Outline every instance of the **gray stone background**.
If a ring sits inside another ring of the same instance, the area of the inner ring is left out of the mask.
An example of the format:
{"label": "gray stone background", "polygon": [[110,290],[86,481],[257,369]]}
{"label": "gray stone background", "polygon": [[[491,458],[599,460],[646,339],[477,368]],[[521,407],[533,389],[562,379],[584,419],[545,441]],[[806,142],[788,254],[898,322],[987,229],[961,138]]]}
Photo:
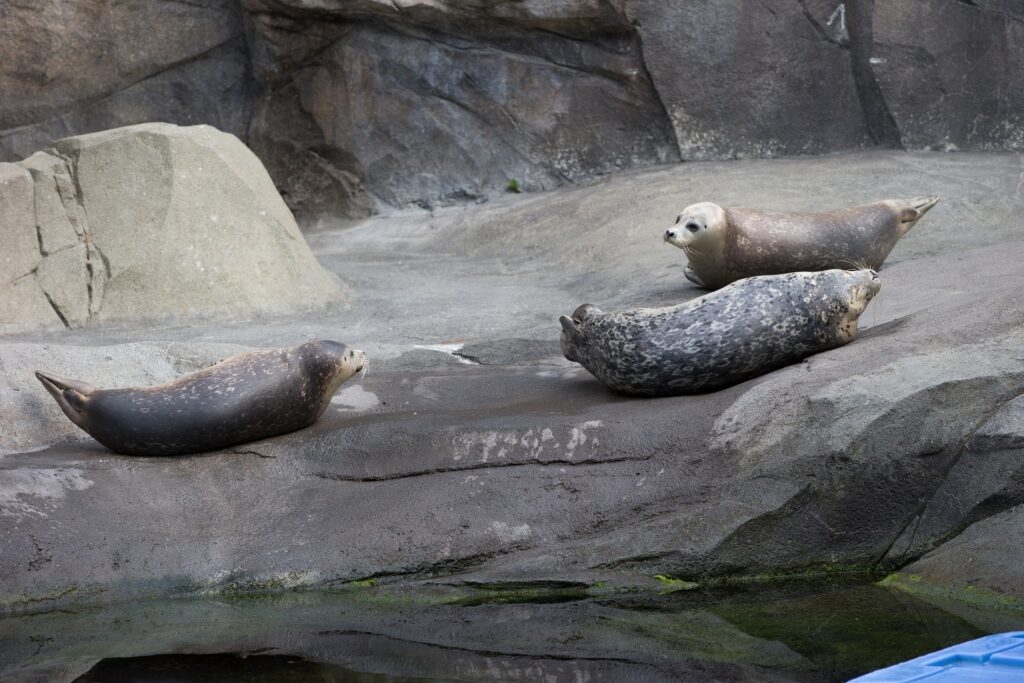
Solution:
{"label": "gray stone background", "polygon": [[856,0],[840,3],[835,0],[507,0],[203,0],[198,2],[10,0],[0,8],[0,161],[21,159],[61,137],[140,122],[205,123],[238,136],[257,152],[298,217],[371,215],[383,204],[431,206],[494,195],[513,178],[526,190],[548,189],[611,172],[672,162],[822,153],[884,146],[911,150],[1018,151],[1024,149],[1024,6],[1014,0]]}
{"label": "gray stone background", "polygon": [[[768,574],[908,572],[944,588],[1024,601],[1024,558],[1013,540],[1024,527],[1024,223],[1024,8],[1012,0],[886,0],[839,3],[814,0],[399,0],[7,1],[0,3],[0,161],[0,178],[0,227],[21,249],[0,285],[38,288],[35,323],[0,331],[0,578],[0,610],[46,610],[77,602],[288,588],[335,588],[371,578],[381,587],[439,590],[529,586],[650,588],[659,574],[700,582]],[[807,211],[926,193],[944,199],[894,250],[857,342],[714,395],[635,402],[612,394],[559,355],[557,316],[588,300],[607,309],[678,302],[701,294],[683,279],[683,255],[659,242],[666,222],[695,200]],[[30,374],[37,368],[108,387],[154,384],[248,347],[297,344],[312,337],[334,337],[367,350],[372,371],[361,384],[346,385],[314,429],[221,453],[172,460],[109,455],[68,422]],[[160,270],[189,245],[203,242],[226,276]],[[233,233],[215,228],[212,215],[246,233],[244,258],[230,258]],[[150,120],[206,127],[151,126],[86,136],[79,135]],[[210,319],[176,319],[186,301]],[[505,192],[513,178],[526,190],[552,190],[516,196]],[[274,184],[306,230],[304,236],[274,190]],[[0,306],[29,301],[6,290]]]}

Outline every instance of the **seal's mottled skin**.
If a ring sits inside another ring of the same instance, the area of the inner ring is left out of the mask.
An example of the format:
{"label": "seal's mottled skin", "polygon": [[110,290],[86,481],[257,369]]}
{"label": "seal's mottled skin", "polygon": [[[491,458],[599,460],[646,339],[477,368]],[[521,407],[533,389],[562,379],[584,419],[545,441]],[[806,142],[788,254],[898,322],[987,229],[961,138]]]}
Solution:
{"label": "seal's mottled skin", "polygon": [[36,375],[73,422],[113,452],[137,455],[173,455],[213,450],[301,429],[314,423],[325,410],[338,387],[366,365],[365,354],[337,342],[322,340],[291,348],[242,353],[165,384],[150,387],[102,390],[75,381],[63,380],[38,371]]}
{"label": "seal's mottled skin", "polygon": [[928,210],[938,202],[939,197],[922,197],[908,200],[885,200],[869,205],[816,214],[773,212],[736,208],[724,208],[712,203],[700,203],[689,206],[677,217],[676,224],[665,232],[664,240],[686,251],[689,263],[685,272],[688,279],[703,287],[716,289],[744,277],[791,272],[860,267],[878,269],[898,242]]}
{"label": "seal's mottled skin", "polygon": [[874,270],[846,271],[837,269],[820,272],[805,272],[747,278],[677,307],[642,309],[607,314],[589,305],[580,306],[571,318],[562,315],[561,349],[567,359],[578,362],[612,390],[645,397],[707,392],[727,387],[852,341],[856,334],[858,318],[881,286]]}

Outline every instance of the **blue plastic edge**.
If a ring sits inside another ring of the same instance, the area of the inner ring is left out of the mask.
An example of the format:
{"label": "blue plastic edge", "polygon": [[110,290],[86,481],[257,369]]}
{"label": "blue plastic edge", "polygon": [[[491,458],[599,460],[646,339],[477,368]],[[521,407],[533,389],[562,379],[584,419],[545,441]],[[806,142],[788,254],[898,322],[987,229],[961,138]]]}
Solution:
{"label": "blue plastic edge", "polygon": [[[1008,632],[988,636],[959,644],[931,653],[852,679],[849,683],[910,683],[923,680],[941,673],[948,667],[955,664],[967,664],[978,668],[983,667],[992,656],[1009,649],[1024,645],[1024,632]],[[1024,669],[1020,679],[1024,683]]]}

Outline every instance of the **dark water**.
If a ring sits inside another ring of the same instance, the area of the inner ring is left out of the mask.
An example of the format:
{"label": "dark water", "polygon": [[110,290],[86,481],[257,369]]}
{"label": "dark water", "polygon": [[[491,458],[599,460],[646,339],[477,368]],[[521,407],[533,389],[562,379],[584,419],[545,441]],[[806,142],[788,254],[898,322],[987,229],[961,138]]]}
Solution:
{"label": "dark water", "polygon": [[689,591],[663,595],[633,594],[555,601],[531,593],[525,602],[451,601],[385,594],[374,589],[344,593],[298,593],[272,597],[144,602],[0,619],[0,681],[193,683],[214,681],[235,683],[292,682],[398,683],[409,681],[547,681],[554,683],[608,681],[775,681],[836,682],[990,632],[1024,629],[1024,614],[979,610],[958,603],[929,601],[870,585],[779,585],[726,591]]}

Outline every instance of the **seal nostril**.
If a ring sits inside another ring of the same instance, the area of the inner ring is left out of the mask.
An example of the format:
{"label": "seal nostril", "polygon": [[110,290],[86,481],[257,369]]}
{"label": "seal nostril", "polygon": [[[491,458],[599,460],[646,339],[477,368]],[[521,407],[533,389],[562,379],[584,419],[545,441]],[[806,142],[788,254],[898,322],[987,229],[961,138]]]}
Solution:
{"label": "seal nostril", "polygon": [[700,228],[700,226],[694,222],[688,222],[685,227],[688,230],[693,233],[696,233]]}
{"label": "seal nostril", "polygon": [[666,230],[665,232],[665,236],[671,238],[675,237],[675,232],[672,230]]}

